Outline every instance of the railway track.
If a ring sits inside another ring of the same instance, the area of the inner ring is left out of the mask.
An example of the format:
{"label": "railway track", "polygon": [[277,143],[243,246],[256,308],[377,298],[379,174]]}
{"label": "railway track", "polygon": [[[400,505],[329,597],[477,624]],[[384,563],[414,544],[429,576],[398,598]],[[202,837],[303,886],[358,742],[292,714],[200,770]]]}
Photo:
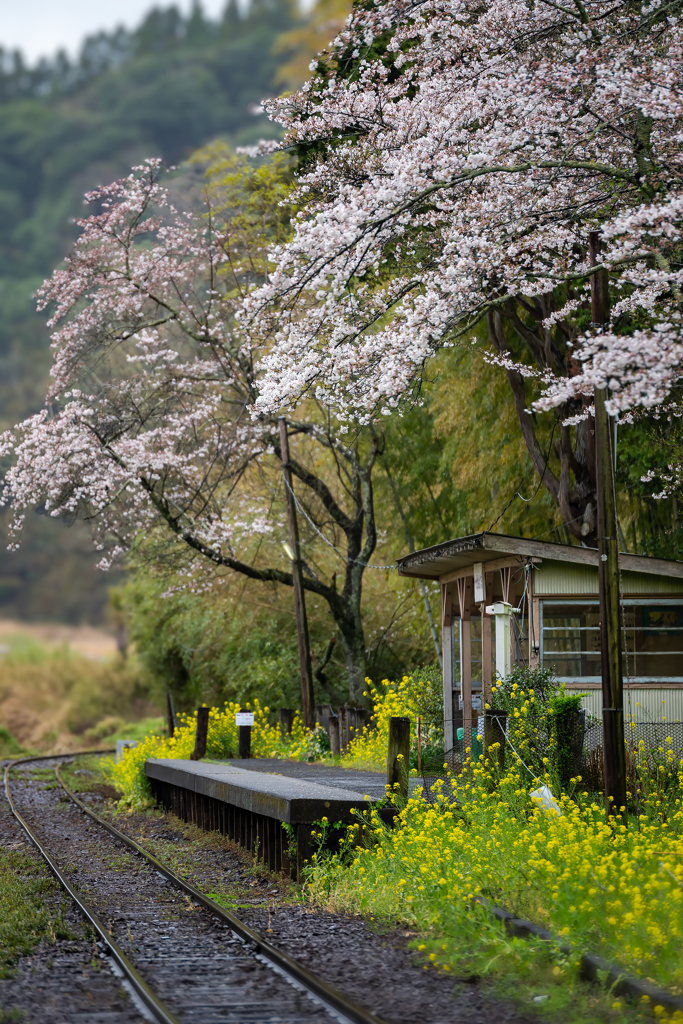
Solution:
{"label": "railway track", "polygon": [[[108,958],[111,969],[120,977],[141,1017],[162,1024],[327,1024],[383,1024],[375,1016],[318,977],[179,876],[171,868],[86,806],[63,782],[58,766],[73,755],[16,759],[5,767],[5,791],[12,813],[97,936],[101,957]],[[14,794],[10,785],[10,770],[40,762],[53,768],[62,791],[26,786],[27,779],[14,780]],[[67,800],[66,809],[60,801],[62,792]]]}

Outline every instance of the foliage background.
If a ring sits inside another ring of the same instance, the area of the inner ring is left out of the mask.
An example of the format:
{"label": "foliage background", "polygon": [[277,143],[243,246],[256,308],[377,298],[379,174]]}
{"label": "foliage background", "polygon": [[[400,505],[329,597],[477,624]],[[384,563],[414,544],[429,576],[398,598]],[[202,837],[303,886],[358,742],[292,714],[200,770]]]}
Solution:
{"label": "foliage background", "polygon": [[[344,20],[348,5],[342,0],[320,0],[304,18],[289,0],[252,0],[245,10],[231,0],[219,22],[207,21],[198,5],[188,17],[171,7],[152,11],[134,32],[103,33],[85,40],[77,61],[58,56],[31,68],[17,55],[3,54],[0,73],[0,426],[7,426],[41,407],[49,368],[49,336],[42,318],[34,312],[33,291],[65,254],[76,233],[73,218],[83,212],[82,192],[127,172],[131,164],[146,156],[159,155],[169,164],[182,163],[200,151],[193,164],[183,163],[175,183],[185,192],[200,179],[202,163],[231,147],[278,134],[276,126],[254,113],[262,97],[300,84],[311,57]],[[374,476],[380,540],[373,562],[388,564],[408,550],[488,528],[519,535],[568,542],[558,514],[528,460],[503,371],[486,363],[479,350],[465,343],[441,353],[430,365],[419,405],[382,423],[386,444]],[[208,595],[164,597],[169,580],[129,573],[121,613],[139,652],[140,684],[159,708],[169,682],[180,707],[192,707],[201,695],[210,701],[244,700],[259,692],[273,705],[297,705],[297,659],[290,594],[268,585],[232,580]],[[112,611],[107,609],[109,587],[122,578],[96,572],[86,529],[35,515],[29,522],[20,552],[0,551],[0,613],[32,621],[101,622]],[[676,501],[653,502],[660,476],[645,484],[640,480],[647,468],[662,473],[681,440],[677,422],[644,417],[619,431],[617,476],[622,530],[629,550],[680,558],[683,540]],[[364,610],[368,643],[368,673],[374,680],[399,677],[436,656],[421,596],[413,585],[386,572],[366,572]],[[337,647],[315,698],[335,704],[345,696],[344,667]],[[320,660],[333,633],[328,615],[313,600],[309,607],[313,653]],[[538,428],[551,466],[557,467],[556,440],[541,423]],[[330,557],[304,523],[302,539],[324,564]],[[426,588],[438,624],[437,591]]]}

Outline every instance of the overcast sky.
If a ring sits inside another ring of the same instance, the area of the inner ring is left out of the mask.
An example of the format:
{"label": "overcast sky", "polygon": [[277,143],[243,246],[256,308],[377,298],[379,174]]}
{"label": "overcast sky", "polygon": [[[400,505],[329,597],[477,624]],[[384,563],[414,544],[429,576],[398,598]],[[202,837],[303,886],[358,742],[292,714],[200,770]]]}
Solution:
{"label": "overcast sky", "polygon": [[[72,55],[76,55],[83,37],[103,29],[112,29],[121,23],[130,28],[135,27],[152,6],[170,7],[173,0],[108,0],[18,0],[0,0],[0,45],[8,49],[20,48],[31,64],[40,56],[51,55],[62,47]],[[225,0],[203,0],[203,7],[208,16],[217,17],[225,5]],[[192,0],[175,0],[176,5],[185,11],[190,9]]]}

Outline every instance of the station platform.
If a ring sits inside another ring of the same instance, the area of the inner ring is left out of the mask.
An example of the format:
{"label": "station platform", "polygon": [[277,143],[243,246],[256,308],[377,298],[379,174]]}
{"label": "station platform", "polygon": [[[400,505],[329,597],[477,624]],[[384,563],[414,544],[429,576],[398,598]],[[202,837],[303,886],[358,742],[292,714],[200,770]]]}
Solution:
{"label": "station platform", "polygon": [[[240,761],[238,766],[232,762],[210,762],[179,759],[148,759],[145,770],[157,802],[183,819],[210,831],[219,831],[246,848],[273,871],[282,871],[298,878],[311,852],[311,833],[315,823],[326,817],[330,823],[350,823],[357,820],[357,812],[367,810],[385,795],[383,774],[350,772],[330,766],[320,766],[269,759]],[[328,840],[332,846],[339,841],[342,830],[332,830]],[[381,814],[389,823],[395,814],[391,808],[383,808]],[[359,782],[358,788],[348,788],[348,782]]]}
{"label": "station platform", "polygon": [[384,799],[386,795],[386,773],[346,769],[339,766],[307,762],[289,761],[273,758],[234,760],[224,762],[238,768],[303,780],[325,786],[347,790],[370,796],[374,800]]}

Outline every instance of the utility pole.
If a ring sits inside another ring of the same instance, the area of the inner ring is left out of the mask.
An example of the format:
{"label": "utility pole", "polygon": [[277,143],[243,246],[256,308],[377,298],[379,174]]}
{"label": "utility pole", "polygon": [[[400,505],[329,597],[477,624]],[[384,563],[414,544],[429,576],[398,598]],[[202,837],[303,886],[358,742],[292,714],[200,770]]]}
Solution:
{"label": "utility pole", "polygon": [[[626,806],[626,778],[623,697],[622,637],[619,574],[619,553],[614,466],[610,420],[605,406],[606,387],[594,392],[595,417],[596,479],[598,526],[600,623],[603,709],[603,738],[606,817],[614,816],[625,824],[627,819],[621,808]],[[592,323],[602,326],[609,321],[608,273],[604,270],[593,273],[591,280]],[[590,232],[590,262],[593,267],[599,262],[600,241],[598,232]]]}
{"label": "utility pole", "polygon": [[294,598],[297,628],[302,700],[302,712],[304,723],[309,729],[314,724],[311,719],[315,703],[314,699],[313,680],[309,638],[303,583],[303,572],[291,470],[289,464],[289,448],[287,430],[287,423],[285,417],[279,417],[281,451],[287,506],[290,544],[292,556],[292,569]]}

